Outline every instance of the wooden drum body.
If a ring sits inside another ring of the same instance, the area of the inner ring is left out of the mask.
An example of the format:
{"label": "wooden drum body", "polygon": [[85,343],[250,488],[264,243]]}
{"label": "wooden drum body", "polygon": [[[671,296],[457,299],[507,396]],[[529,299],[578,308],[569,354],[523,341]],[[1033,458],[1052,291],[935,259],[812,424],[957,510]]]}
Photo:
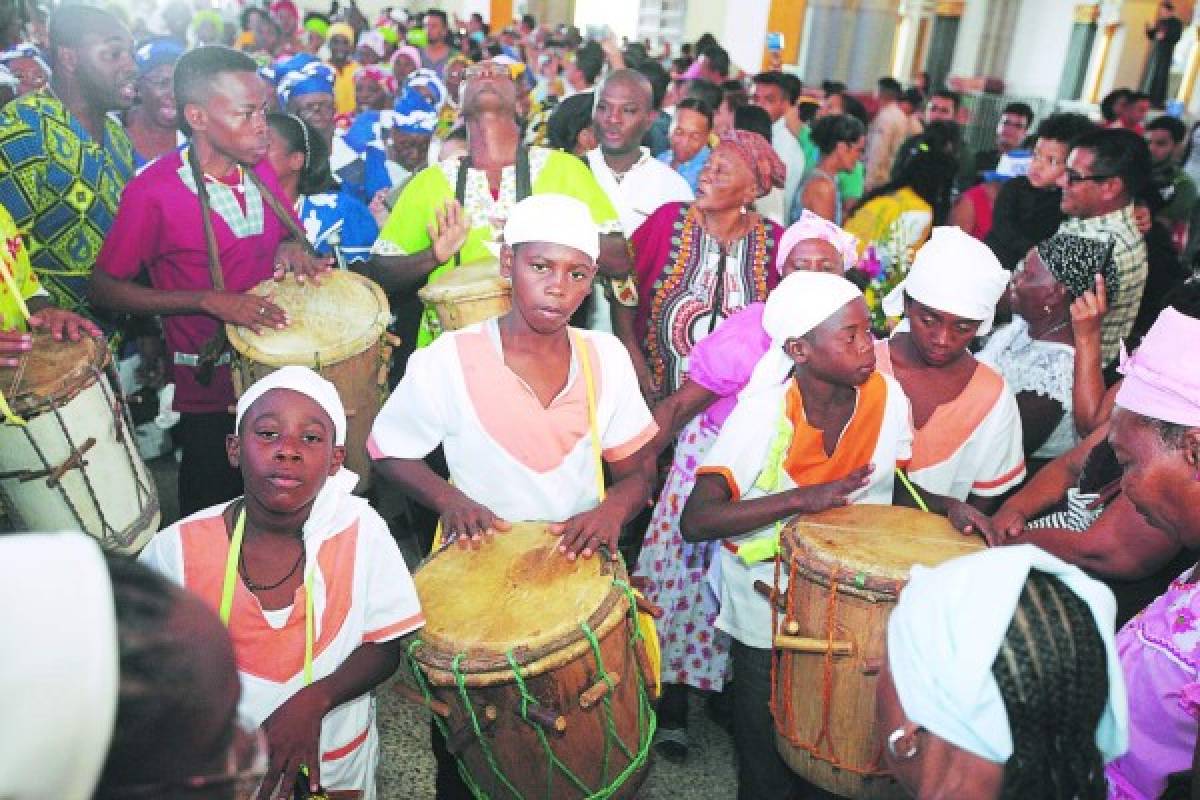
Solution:
{"label": "wooden drum body", "polygon": [[0,368],[0,387],[17,415],[25,419],[26,425],[0,424],[0,490],[9,509],[25,529],[47,531],[83,531],[97,538],[106,550],[134,556],[159,528],[160,510],[154,483],[138,453],[123,400],[105,370],[110,357],[104,342],[87,336],[78,342],[56,341],[48,335],[35,334],[33,348],[18,368]]}
{"label": "wooden drum body", "polygon": [[983,540],[958,533],[945,518],[910,509],[888,506],[854,505],[796,519],[783,531],[775,591],[776,629],[771,703],[779,752],[792,769],[816,785],[843,796],[868,800],[889,800],[908,796],[883,767],[884,732],[876,730],[876,679],[884,657],[887,618],[913,564],[933,565],[983,548]]}
{"label": "wooden drum body", "polygon": [[266,281],[250,290],[286,310],[291,322],[284,330],[265,329],[257,334],[247,328],[227,324],[226,333],[236,356],[234,360],[234,387],[238,395],[255,382],[281,366],[296,365],[310,367],[335,385],[347,414],[346,467],[359,475],[358,490],[365,490],[370,482],[371,465],[365,444],[384,398],[391,345],[384,341],[391,310],[383,290],[371,280],[349,271],[335,271],[324,276],[319,285],[300,283],[290,276],[281,281]]}
{"label": "wooden drum body", "polygon": [[473,550],[451,546],[435,554],[414,575],[428,623],[408,645],[414,678],[428,697],[453,752],[478,797],[563,799],[633,797],[645,775],[655,720],[649,695],[658,676],[651,674],[644,642],[633,623],[637,607],[622,565],[593,558],[570,561],[557,550],[558,539],[542,523],[524,523]]}
{"label": "wooden drum body", "polygon": [[438,276],[417,293],[423,303],[433,306],[443,330],[448,331],[461,329],[475,323],[506,314],[511,307],[511,283],[499,274],[499,261],[482,261],[451,269]]}

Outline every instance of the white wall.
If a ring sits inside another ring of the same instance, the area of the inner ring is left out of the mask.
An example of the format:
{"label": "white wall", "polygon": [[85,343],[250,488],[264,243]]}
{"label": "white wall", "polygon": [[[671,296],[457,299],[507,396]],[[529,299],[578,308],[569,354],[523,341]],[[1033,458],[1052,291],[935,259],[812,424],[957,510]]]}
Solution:
{"label": "white wall", "polygon": [[732,65],[739,67],[752,74],[761,71],[770,4],[768,0],[734,0],[732,4],[727,4],[723,25],[713,33],[729,53]]}
{"label": "white wall", "polygon": [[1014,29],[1007,71],[1004,76],[1006,93],[1053,98],[1057,96],[1067,54],[1067,45],[1073,25],[1074,0],[1024,0]]}
{"label": "white wall", "polygon": [[606,25],[619,36],[626,36],[632,39],[636,38],[639,15],[639,0],[576,0],[574,24],[585,33],[587,25]]}
{"label": "white wall", "polygon": [[978,55],[989,10],[988,0],[969,0],[965,5],[963,16],[960,19],[953,58],[951,64],[949,75],[953,76],[968,77],[976,74]]}
{"label": "white wall", "polygon": [[721,38],[725,23],[727,4],[727,0],[689,0],[685,16],[684,37],[684,42],[695,42],[704,32],[710,32]]}

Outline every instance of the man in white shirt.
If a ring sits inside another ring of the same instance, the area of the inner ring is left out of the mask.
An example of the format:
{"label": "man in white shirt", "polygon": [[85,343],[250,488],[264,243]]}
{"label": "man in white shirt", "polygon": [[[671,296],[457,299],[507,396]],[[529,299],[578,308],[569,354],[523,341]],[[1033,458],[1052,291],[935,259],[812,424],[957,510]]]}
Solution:
{"label": "man in white shirt", "polygon": [[788,125],[788,115],[795,107],[801,88],[799,80],[782,72],[775,71],[760,73],[754,76],[750,102],[766,110],[772,124],[772,146],[786,166],[786,173],[784,189],[784,210],[790,208],[795,191],[803,179],[806,168],[805,156],[797,136]]}
{"label": "man in white shirt", "polygon": [[887,182],[897,152],[910,131],[909,117],[898,104],[904,90],[894,78],[884,77],[879,80],[877,94],[879,101],[879,108],[868,129],[865,160],[866,168],[866,187],[868,191]]}

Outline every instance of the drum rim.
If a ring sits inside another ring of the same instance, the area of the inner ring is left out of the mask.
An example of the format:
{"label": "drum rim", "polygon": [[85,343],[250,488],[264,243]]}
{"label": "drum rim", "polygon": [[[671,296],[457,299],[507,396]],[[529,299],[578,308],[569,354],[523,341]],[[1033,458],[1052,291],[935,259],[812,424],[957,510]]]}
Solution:
{"label": "drum rim", "polygon": [[[350,271],[338,270],[324,278],[349,279],[367,289],[376,302],[377,309],[369,325],[358,335],[332,346],[287,354],[265,353],[256,345],[247,340],[243,333],[244,327],[226,323],[225,330],[230,346],[243,358],[272,367],[279,367],[299,364],[312,366],[333,364],[343,361],[367,351],[377,344],[385,331],[390,317],[390,306],[385,292],[376,282],[366,277]],[[248,291],[255,294],[264,294],[276,281],[269,279],[260,283]]]}
{"label": "drum rim", "polygon": [[[56,375],[54,380],[45,387],[33,387],[25,384],[24,376],[18,388],[22,390],[10,394],[8,388],[3,388],[14,413],[24,417],[31,417],[39,415],[55,404],[64,405],[96,382],[100,374],[108,364],[111,355],[106,344],[87,335],[76,341],[57,341],[49,333],[33,332],[33,346],[25,358],[29,358],[47,343],[63,346],[76,346],[85,350],[91,347],[91,353],[70,370]],[[12,368],[4,368],[8,374],[16,371]]]}
{"label": "drum rim", "polygon": [[[511,294],[511,280],[499,274],[499,260],[485,259],[464,264],[442,272],[417,291],[418,298],[428,304],[435,304],[453,300],[490,298]],[[448,284],[449,276],[469,271],[481,273],[494,280],[480,281],[470,284]],[[489,267],[496,267],[494,275]]]}

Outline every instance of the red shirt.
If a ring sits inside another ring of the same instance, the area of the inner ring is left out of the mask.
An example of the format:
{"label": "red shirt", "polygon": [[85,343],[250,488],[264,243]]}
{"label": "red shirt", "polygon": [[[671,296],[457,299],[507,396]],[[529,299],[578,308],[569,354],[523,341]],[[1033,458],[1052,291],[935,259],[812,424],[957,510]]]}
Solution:
{"label": "red shirt", "polygon": [[[179,172],[184,165],[179,152],[163,155],[127,184],[115,219],[98,256],[95,268],[117,279],[130,280],[145,271],[153,288],[164,290],[203,290],[212,288],[198,196],[180,179]],[[271,277],[276,249],[290,234],[264,201],[262,232],[239,239],[216,211],[211,213],[226,290],[242,292]],[[209,386],[201,386],[195,379],[194,367],[172,366],[176,388],[174,406],[177,411],[196,413],[225,411],[235,402],[229,366],[218,367]],[[170,315],[162,318],[170,364],[175,353],[198,354],[217,330],[219,321],[206,315]],[[269,163],[264,159],[252,169],[277,198],[285,196]]]}

